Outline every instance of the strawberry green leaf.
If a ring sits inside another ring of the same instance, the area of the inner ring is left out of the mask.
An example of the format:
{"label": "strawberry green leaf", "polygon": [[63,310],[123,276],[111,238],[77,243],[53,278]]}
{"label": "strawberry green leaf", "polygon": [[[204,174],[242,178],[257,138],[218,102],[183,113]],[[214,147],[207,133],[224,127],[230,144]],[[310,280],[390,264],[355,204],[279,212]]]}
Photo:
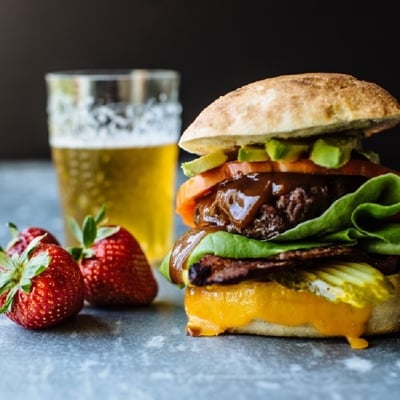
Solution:
{"label": "strawberry green leaf", "polygon": [[47,234],[43,234],[45,235],[38,236],[33,239],[21,254],[19,257],[19,259],[21,263],[25,261],[25,260],[29,258],[29,256],[33,250],[37,248],[41,241]]}
{"label": "strawberry green leaf", "polygon": [[1,249],[0,252],[0,295],[7,293],[5,301],[3,305],[0,309],[0,313],[5,312],[11,309],[14,296],[20,288],[26,292],[29,292],[32,284],[32,278],[39,275],[47,268],[50,263],[50,257],[47,253],[43,252],[35,255],[30,258],[30,254],[36,249],[45,235],[41,235],[33,239],[21,255],[14,253],[11,257]]}
{"label": "strawberry green leaf", "polygon": [[84,248],[82,254],[82,258],[90,258],[94,256],[94,251],[90,248]]}
{"label": "strawberry green leaf", "polygon": [[12,271],[15,269],[15,264],[11,258],[1,249],[0,252],[0,266],[1,266],[3,270]]}
{"label": "strawberry green leaf", "polygon": [[25,293],[29,293],[31,288],[32,284],[31,280],[27,280],[23,282],[21,281],[19,286]]}
{"label": "strawberry green leaf", "polygon": [[18,235],[18,229],[16,225],[14,223],[10,222],[9,221],[8,225],[10,232],[13,238],[14,237]]}
{"label": "strawberry green leaf", "polygon": [[95,219],[96,225],[98,225],[104,220],[106,213],[106,206],[104,203],[100,210],[98,214],[96,215]]}
{"label": "strawberry green leaf", "polygon": [[77,240],[80,244],[82,241],[82,232],[80,227],[74,218],[70,218],[68,222],[69,222],[69,226],[70,230],[73,235]]}
{"label": "strawberry green leaf", "polygon": [[0,313],[3,313],[11,310],[13,301],[16,294],[19,289],[18,285],[11,288],[6,297],[6,299],[3,305],[0,309]]}
{"label": "strawberry green leaf", "polygon": [[69,252],[77,262],[84,258],[91,258],[94,254],[91,248],[95,243],[112,235],[119,231],[120,227],[109,225],[101,226],[101,222],[104,220],[106,213],[106,205],[103,205],[95,217],[92,215],[86,215],[81,228],[74,219],[70,219],[70,228],[75,237],[77,238],[80,244],[80,247],[72,247],[68,249]]}
{"label": "strawberry green leaf", "polygon": [[71,254],[75,261],[79,261],[82,257],[83,253],[83,249],[80,247],[70,247],[67,249],[70,254]]}
{"label": "strawberry green leaf", "polygon": [[114,226],[116,227],[99,227],[97,231],[96,242],[107,237],[111,236],[116,233],[120,230],[120,227],[118,226]]}
{"label": "strawberry green leaf", "polygon": [[11,236],[11,240],[8,242],[7,247],[8,248],[12,247],[19,239],[18,235],[19,233],[17,226],[14,223],[10,222],[9,221],[8,226]]}
{"label": "strawberry green leaf", "polygon": [[26,292],[29,293],[31,285],[31,280],[35,277],[41,274],[50,264],[51,258],[47,253],[42,253],[33,257],[25,263],[19,283],[20,287]]}
{"label": "strawberry green leaf", "polygon": [[15,260],[19,257],[16,255],[11,258],[10,256],[5,253],[3,249],[0,249],[0,266],[1,264],[0,273],[0,295],[1,295],[8,291],[16,284],[17,280],[16,276],[18,273],[18,267],[17,269],[18,264]]}
{"label": "strawberry green leaf", "polygon": [[14,275],[13,271],[2,271],[0,275],[0,295],[1,295],[9,290],[15,283],[13,280],[14,276]]}
{"label": "strawberry green leaf", "polygon": [[83,244],[86,248],[91,246],[94,242],[96,238],[97,230],[95,219],[90,215],[85,218],[85,219],[83,223],[82,234],[83,232]]}

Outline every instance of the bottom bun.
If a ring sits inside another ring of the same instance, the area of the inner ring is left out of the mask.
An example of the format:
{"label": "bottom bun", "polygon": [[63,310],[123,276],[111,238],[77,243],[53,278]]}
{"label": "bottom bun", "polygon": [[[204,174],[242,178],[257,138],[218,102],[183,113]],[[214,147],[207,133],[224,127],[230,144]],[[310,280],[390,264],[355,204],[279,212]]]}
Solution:
{"label": "bottom bun", "polygon": [[[228,329],[226,333],[249,334],[268,336],[293,337],[315,338],[332,337],[332,335],[326,335],[319,332],[310,324],[299,326],[286,326],[282,325],[260,320],[255,320],[245,326]],[[391,333],[400,332],[400,299],[399,298],[378,306],[373,309],[372,315],[368,323],[364,336],[382,335]]]}

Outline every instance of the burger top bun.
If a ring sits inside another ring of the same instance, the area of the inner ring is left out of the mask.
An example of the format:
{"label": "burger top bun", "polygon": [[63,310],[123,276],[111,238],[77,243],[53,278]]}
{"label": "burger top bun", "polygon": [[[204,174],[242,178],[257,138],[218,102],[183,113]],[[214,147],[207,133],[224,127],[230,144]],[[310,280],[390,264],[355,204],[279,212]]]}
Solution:
{"label": "burger top bun", "polygon": [[350,75],[335,73],[305,73],[299,74],[278,76],[254,82],[221,96],[202,111],[194,121],[183,133],[178,145],[185,150],[194,154],[203,155],[218,149],[226,149],[246,144],[262,143],[271,137],[280,138],[298,138],[353,129],[363,130],[366,137],[397,125],[400,121],[400,104],[391,94],[377,84],[359,80]]}

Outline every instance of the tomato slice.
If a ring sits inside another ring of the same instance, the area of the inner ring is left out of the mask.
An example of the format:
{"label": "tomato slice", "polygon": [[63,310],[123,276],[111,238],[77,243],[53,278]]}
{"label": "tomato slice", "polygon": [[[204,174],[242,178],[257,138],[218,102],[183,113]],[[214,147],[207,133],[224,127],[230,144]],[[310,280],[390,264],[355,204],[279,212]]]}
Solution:
{"label": "tomato slice", "polygon": [[185,181],[178,189],[176,199],[176,211],[186,225],[193,226],[193,214],[197,199],[207,194],[216,185],[222,181],[251,173],[262,172],[287,172],[307,174],[325,174],[348,175],[358,175],[370,178],[390,172],[400,175],[400,172],[391,169],[387,167],[364,160],[351,160],[339,169],[328,169],[317,165],[307,159],[292,162],[275,162],[271,161],[257,162],[247,162],[231,161],[211,170],[204,172]]}

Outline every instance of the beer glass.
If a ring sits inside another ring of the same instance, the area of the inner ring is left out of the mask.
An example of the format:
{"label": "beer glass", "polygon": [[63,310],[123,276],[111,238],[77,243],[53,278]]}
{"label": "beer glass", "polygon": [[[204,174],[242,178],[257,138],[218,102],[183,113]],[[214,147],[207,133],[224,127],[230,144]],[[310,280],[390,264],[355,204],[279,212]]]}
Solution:
{"label": "beer glass", "polygon": [[106,205],[108,223],[124,226],[137,238],[150,262],[155,266],[168,251],[174,238],[174,201],[176,170],[178,150],[177,143],[181,127],[181,106],[179,102],[179,92],[180,74],[175,70],[146,70],[138,69],[118,71],[64,71],[47,73],[45,77],[48,96],[47,105],[49,137],[52,158],[56,171],[65,228],[64,242],[67,246],[76,244],[69,228],[69,220],[72,216],[80,225],[87,214],[96,215],[102,206]]}

